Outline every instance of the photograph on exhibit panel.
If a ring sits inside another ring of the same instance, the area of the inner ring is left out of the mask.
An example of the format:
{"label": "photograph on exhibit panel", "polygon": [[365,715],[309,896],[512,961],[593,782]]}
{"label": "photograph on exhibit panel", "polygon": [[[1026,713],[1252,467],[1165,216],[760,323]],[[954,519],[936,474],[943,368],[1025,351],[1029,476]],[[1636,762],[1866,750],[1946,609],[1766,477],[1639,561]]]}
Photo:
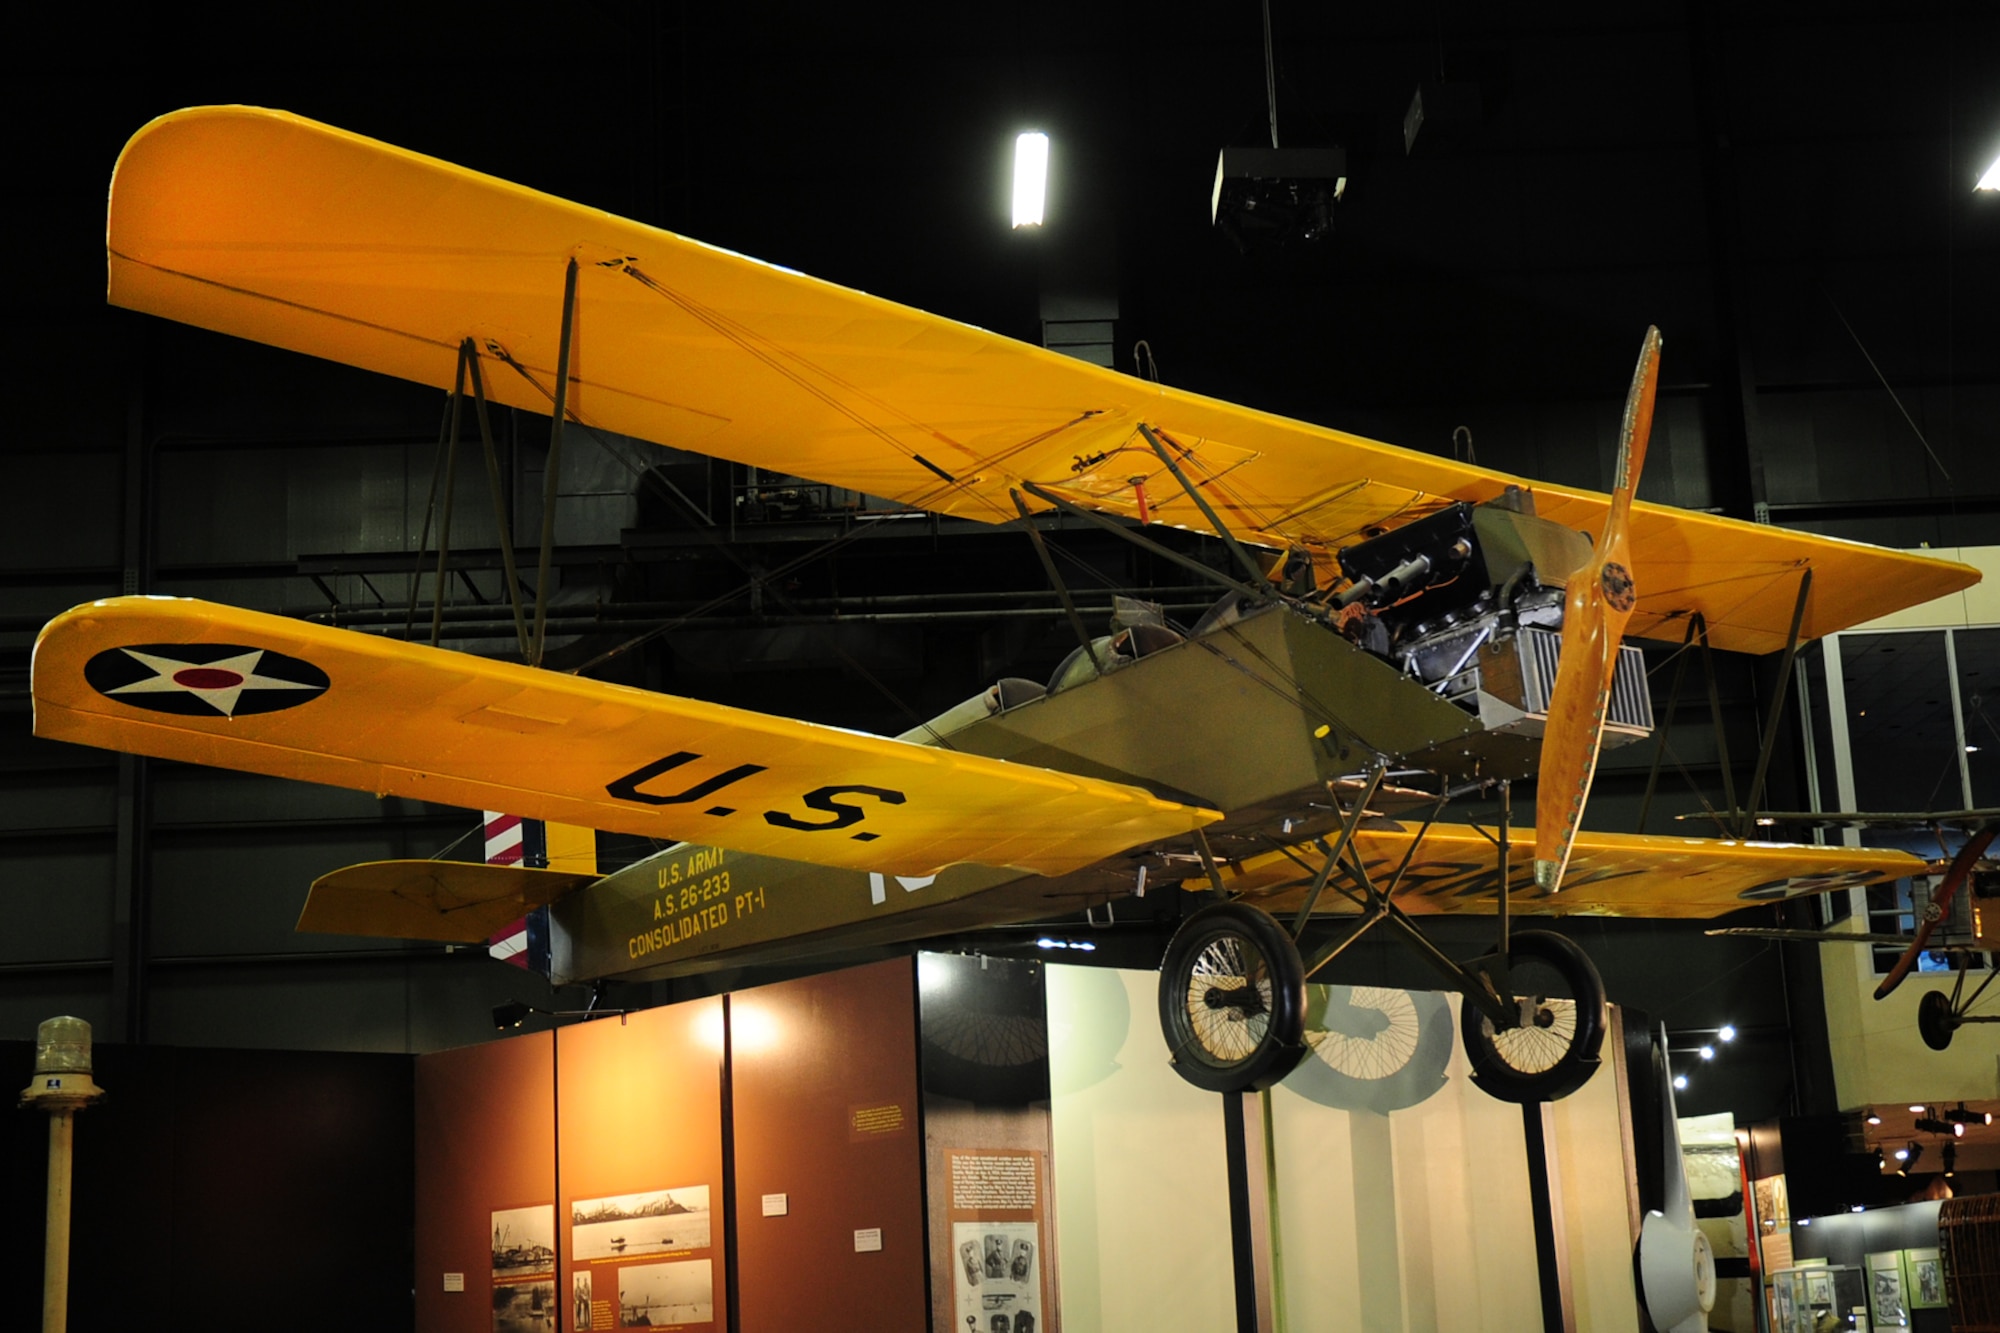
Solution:
{"label": "photograph on exhibit panel", "polygon": [[491,1271],[496,1282],[541,1276],[553,1276],[555,1269],[555,1212],[553,1203],[533,1206],[499,1210],[491,1212],[492,1228]]}
{"label": "photograph on exhibit panel", "polygon": [[619,1327],[657,1327],[710,1322],[715,1318],[711,1259],[625,1265],[617,1269],[618,1321]]}
{"label": "photograph on exhibit panel", "polygon": [[527,1281],[495,1284],[493,1288],[493,1333],[555,1333],[559,1310],[553,1278]]}
{"label": "photograph on exhibit panel", "polygon": [[1877,1329],[1908,1327],[1908,1320],[1900,1250],[1867,1255],[1872,1320]]}
{"label": "photograph on exhibit panel", "polygon": [[1042,1319],[1038,1223],[1003,1221],[955,1221],[952,1229],[953,1247],[957,1257],[954,1278],[958,1322],[969,1333],[1034,1333]]}
{"label": "photograph on exhibit panel", "polygon": [[697,1185],[572,1201],[572,1261],[620,1258],[677,1251],[706,1249],[712,1244],[709,1187]]}
{"label": "photograph on exhibit panel", "polygon": [[1948,1305],[1943,1288],[1939,1248],[1934,1247],[1912,1249],[1905,1252],[1907,1263],[1906,1301],[1910,1309],[1942,1308]]}
{"label": "photograph on exhibit panel", "polygon": [[593,1328],[592,1313],[592,1273],[587,1269],[573,1274],[573,1297],[572,1324],[577,1333],[586,1333]]}

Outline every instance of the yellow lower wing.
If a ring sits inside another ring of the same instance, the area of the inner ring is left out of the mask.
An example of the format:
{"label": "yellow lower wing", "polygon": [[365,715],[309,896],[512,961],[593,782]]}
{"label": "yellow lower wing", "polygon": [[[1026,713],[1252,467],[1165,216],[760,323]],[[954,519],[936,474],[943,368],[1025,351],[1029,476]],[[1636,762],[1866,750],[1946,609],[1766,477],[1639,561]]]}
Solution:
{"label": "yellow lower wing", "polygon": [[[1515,911],[1545,914],[1707,919],[1762,902],[1882,882],[1925,871],[1926,863],[1901,851],[1833,846],[1744,843],[1671,836],[1578,832],[1561,893],[1544,893],[1533,884],[1534,829],[1517,827],[1510,833],[1510,901]],[[1436,825],[1426,834],[1394,899],[1410,914],[1493,914],[1497,909],[1497,859],[1495,846],[1483,832],[1462,825]],[[1273,852],[1224,869],[1226,886],[1280,915],[1298,909],[1309,872],[1289,856]],[[1366,829],[1356,834],[1355,847],[1378,887],[1385,887],[1408,850],[1415,829]],[[1352,910],[1346,899],[1328,891],[1319,906],[1329,912]],[[1294,848],[1300,858],[1317,866],[1315,848]]]}
{"label": "yellow lower wing", "polygon": [[687,840],[812,863],[913,876],[965,861],[1052,875],[1078,869],[1125,849],[1191,831],[1221,815],[1155,798],[1137,788],[834,729],[192,600],[122,597],[78,607],[49,623],[37,641],[32,669],[36,735],[107,748],[671,840]]}

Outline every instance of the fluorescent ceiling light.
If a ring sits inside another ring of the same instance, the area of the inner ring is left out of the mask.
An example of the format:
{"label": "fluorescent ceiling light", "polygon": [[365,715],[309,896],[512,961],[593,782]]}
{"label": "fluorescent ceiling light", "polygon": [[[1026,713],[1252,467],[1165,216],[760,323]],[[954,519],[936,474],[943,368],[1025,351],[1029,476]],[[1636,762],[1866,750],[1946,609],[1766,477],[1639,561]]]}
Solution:
{"label": "fluorescent ceiling light", "polygon": [[1988,167],[1976,185],[1974,190],[1983,191],[2000,191],[2000,158],[1996,158],[1994,162]]}
{"label": "fluorescent ceiling light", "polygon": [[1025,132],[1016,137],[1012,207],[1012,225],[1017,228],[1025,226],[1039,226],[1043,222],[1046,188],[1049,145],[1047,135],[1040,132]]}

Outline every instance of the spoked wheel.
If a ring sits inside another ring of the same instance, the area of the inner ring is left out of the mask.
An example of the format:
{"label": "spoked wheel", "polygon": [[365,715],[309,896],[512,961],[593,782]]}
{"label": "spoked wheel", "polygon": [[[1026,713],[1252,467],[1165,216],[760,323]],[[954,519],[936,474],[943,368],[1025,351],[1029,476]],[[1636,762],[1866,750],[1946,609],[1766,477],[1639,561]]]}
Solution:
{"label": "spoked wheel", "polygon": [[1268,913],[1238,903],[1212,905],[1192,915],[1176,932],[1162,961],[1159,1000],[1162,1030],[1178,1074],[1207,1091],[1230,1092],[1264,1089],[1286,1077],[1304,1056],[1304,970],[1294,941]]}
{"label": "spoked wheel", "polygon": [[1511,995],[1521,1019],[1514,1025],[1500,1028],[1468,998],[1461,1002],[1461,1025],[1474,1082],[1490,1095],[1507,1102],[1526,1103],[1560,1099],[1579,1089],[1595,1070],[1605,1031],[1605,1000],[1601,978],[1585,953],[1563,935],[1540,931],[1513,932],[1507,960]]}
{"label": "spoked wheel", "polygon": [[1942,991],[1933,990],[1925,993],[1919,1002],[1917,1024],[1920,1035],[1928,1048],[1942,1052],[1948,1048],[1956,1028],[1959,1024],[1949,997]]}

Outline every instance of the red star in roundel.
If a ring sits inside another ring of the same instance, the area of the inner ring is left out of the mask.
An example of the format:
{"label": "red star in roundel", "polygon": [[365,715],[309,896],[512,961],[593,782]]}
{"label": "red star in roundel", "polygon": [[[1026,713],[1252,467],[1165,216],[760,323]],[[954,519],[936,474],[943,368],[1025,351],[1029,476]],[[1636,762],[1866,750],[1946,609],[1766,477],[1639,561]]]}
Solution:
{"label": "red star in roundel", "polygon": [[327,690],[326,675],[301,660],[259,648],[219,645],[150,644],[112,649],[98,655],[86,668],[86,677],[104,696],[150,710],[224,717],[275,711],[303,703]]}

